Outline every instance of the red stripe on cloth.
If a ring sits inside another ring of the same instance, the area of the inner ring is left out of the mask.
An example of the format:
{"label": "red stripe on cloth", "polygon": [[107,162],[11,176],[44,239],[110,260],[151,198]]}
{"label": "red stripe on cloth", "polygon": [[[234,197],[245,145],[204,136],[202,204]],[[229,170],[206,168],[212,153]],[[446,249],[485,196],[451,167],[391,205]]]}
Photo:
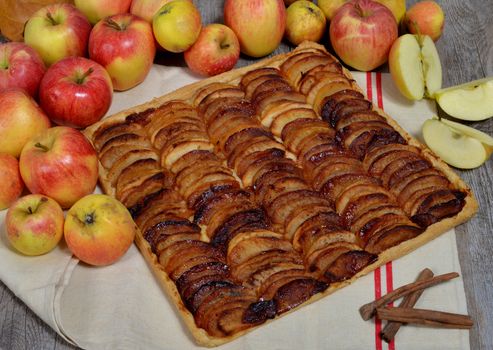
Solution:
{"label": "red stripe on cloth", "polygon": [[[382,82],[382,78],[381,73],[376,73],[376,79],[377,99],[377,103],[379,108],[384,109],[383,103]],[[386,293],[393,291],[393,273],[392,262],[388,262],[386,265]],[[393,339],[389,344],[388,347],[389,350],[395,350],[395,343]],[[393,302],[389,305],[393,306]]]}
{"label": "red stripe on cloth", "polygon": [[[374,287],[375,299],[380,298],[382,294],[381,289],[381,270],[379,266],[374,272]],[[380,319],[375,319],[375,350],[382,350],[383,346],[382,340],[380,336],[380,333],[382,329],[382,323]],[[371,72],[367,72],[366,76],[367,94],[367,99],[372,102],[373,99],[372,76]]]}
{"label": "red stripe on cloth", "polygon": [[[383,344],[382,345],[382,340],[380,334],[382,330],[382,323],[380,319],[375,318],[375,349],[378,350],[382,350]],[[376,299],[380,298],[382,294],[381,289],[381,271],[380,267],[375,270],[374,271],[374,285],[375,299]]]}

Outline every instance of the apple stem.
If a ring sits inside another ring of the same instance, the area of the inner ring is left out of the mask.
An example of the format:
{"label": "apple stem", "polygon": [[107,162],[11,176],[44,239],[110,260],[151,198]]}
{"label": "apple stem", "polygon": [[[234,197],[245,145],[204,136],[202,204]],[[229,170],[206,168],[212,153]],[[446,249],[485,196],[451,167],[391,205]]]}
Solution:
{"label": "apple stem", "polygon": [[84,220],[85,223],[88,224],[93,224],[95,220],[94,217],[94,212],[92,213],[86,214]]}
{"label": "apple stem", "polygon": [[46,15],[48,19],[52,25],[56,25],[58,24],[54,18],[51,12],[47,12],[47,15]]}
{"label": "apple stem", "polygon": [[220,48],[222,49],[226,49],[230,47],[230,44],[226,43],[220,43]]}
{"label": "apple stem", "polygon": [[93,73],[94,70],[93,67],[90,67],[87,71],[82,74],[81,76],[77,77],[76,82],[78,84],[82,84],[89,75]]}
{"label": "apple stem", "polygon": [[28,213],[31,214],[33,214],[33,210],[31,206],[30,206],[26,209],[28,209]]}
{"label": "apple stem", "polygon": [[46,146],[38,142],[35,145],[35,147],[39,148],[43,151],[45,152],[49,151],[49,148]]}
{"label": "apple stem", "polygon": [[356,12],[357,10],[359,14],[360,16],[361,17],[367,17],[371,14],[370,13],[364,10],[361,6],[359,2],[358,1],[355,5]]}
{"label": "apple stem", "polygon": [[111,18],[107,18],[105,21],[106,25],[107,25],[112,28],[118,31],[122,31],[125,30],[125,26],[119,24],[112,19]]}

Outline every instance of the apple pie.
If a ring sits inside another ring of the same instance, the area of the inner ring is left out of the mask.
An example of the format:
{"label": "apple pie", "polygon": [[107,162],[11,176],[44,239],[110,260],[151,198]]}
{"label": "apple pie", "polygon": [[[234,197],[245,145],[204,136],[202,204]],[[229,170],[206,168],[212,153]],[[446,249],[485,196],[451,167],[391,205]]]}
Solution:
{"label": "apple pie", "polygon": [[367,100],[347,70],[322,47],[313,43],[304,43],[291,52],[187,86],[157,99],[107,118],[84,131],[100,155],[100,183],[105,192],[119,199],[130,211],[139,229],[136,243],[198,343],[205,346],[214,346],[227,342],[268,321],[329,294],[389,261],[407,253],[471,217],[478,208],[470,189],[439,159],[397,125],[395,121]]}

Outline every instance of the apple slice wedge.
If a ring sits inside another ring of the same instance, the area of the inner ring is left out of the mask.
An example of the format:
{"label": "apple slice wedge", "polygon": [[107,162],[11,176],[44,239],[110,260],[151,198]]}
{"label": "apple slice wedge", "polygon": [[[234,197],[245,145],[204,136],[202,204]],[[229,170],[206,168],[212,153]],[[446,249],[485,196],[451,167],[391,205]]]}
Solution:
{"label": "apple slice wedge", "polygon": [[493,77],[486,78],[436,91],[435,97],[437,102],[443,110],[449,115],[458,119],[473,121],[478,121],[493,117]]}
{"label": "apple slice wedge", "polygon": [[389,54],[389,68],[393,79],[400,92],[407,98],[413,100],[419,100],[425,97],[433,97],[436,91],[441,88],[442,80],[442,72],[440,60],[434,43],[429,36],[421,36],[409,34],[405,34],[397,39],[394,43]]}
{"label": "apple slice wedge", "polygon": [[[457,168],[466,169],[470,169],[478,167],[484,163],[490,156],[493,150],[491,137],[479,131],[464,125],[451,125],[448,123],[459,124],[435,118],[425,121],[422,127],[423,138],[430,149],[448,164]],[[488,143],[483,143],[484,139]]]}

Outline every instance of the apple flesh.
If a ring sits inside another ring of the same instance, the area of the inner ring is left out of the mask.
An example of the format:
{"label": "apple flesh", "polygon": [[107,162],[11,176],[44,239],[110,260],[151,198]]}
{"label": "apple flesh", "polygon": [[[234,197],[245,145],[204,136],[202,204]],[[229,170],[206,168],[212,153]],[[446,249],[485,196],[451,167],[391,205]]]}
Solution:
{"label": "apple flesh", "polygon": [[110,76],[101,65],[91,60],[81,57],[69,57],[59,61],[50,67],[42,79],[40,87],[40,103],[42,108],[49,116],[51,120],[60,125],[82,128],[86,127],[100,120],[106,113],[111,105],[113,90]]}
{"label": "apple flesh", "polygon": [[303,0],[295,2],[289,6],[286,12],[286,27],[285,31],[286,37],[292,44],[297,45],[306,40],[317,42],[321,39],[325,31],[326,25],[326,19],[324,14],[319,7],[309,1]]}
{"label": "apple flesh", "polygon": [[24,186],[19,170],[19,165],[18,160],[14,157],[8,154],[0,153],[0,186],[2,190],[0,192],[0,210],[3,210],[9,207],[21,194]]}
{"label": "apple flesh", "polygon": [[89,20],[91,24],[95,24],[102,19],[106,17],[118,14],[128,13],[132,0],[74,0],[75,5]]}
{"label": "apple flesh", "polygon": [[35,256],[47,253],[53,249],[58,243],[63,235],[64,215],[62,210],[58,203],[52,199],[46,196],[37,194],[32,194],[20,198],[8,209],[5,221],[8,240],[15,249],[23,254],[30,256]]}
{"label": "apple flesh", "polygon": [[405,15],[405,23],[408,31],[413,34],[429,35],[433,41],[437,41],[442,34],[445,21],[445,16],[441,7],[434,1],[426,1],[419,1],[409,8]]}
{"label": "apple flesh", "polygon": [[58,126],[49,129],[37,135],[27,142],[22,151],[20,158],[20,172],[26,186],[32,193],[39,193],[50,197],[57,201],[63,208],[67,208],[84,196],[94,191],[98,177],[98,160],[95,150],[82,133],[75,129],[63,126]]}
{"label": "apple flesh", "polygon": [[399,91],[407,98],[411,100],[419,100],[425,97],[433,97],[441,87],[442,81],[442,70],[439,56],[433,41],[427,36],[420,36],[409,34],[405,34],[397,39],[392,46],[389,55],[389,69],[394,82]]}
{"label": "apple flesh", "polygon": [[9,154],[15,157],[19,157],[23,147],[32,137],[50,127],[50,121],[44,112],[37,104],[32,97],[22,90],[14,89],[0,93],[0,152]]}
{"label": "apple flesh", "polygon": [[32,48],[24,43],[16,42],[0,43],[0,92],[13,88],[18,88],[23,89],[29,93],[32,97],[36,98],[40,82],[46,70],[44,63],[38,53]]}
{"label": "apple flesh", "polygon": [[154,16],[152,25],[154,36],[161,47],[171,52],[178,53],[183,52],[190,48],[196,41],[200,33],[202,27],[201,14],[191,1],[183,0],[175,0],[167,3],[158,10]]}
{"label": "apple flesh", "polygon": [[101,266],[112,264],[122,257],[131,245],[134,239],[136,231],[136,227],[129,212],[124,205],[112,197],[101,194],[91,194],[77,201],[69,210],[66,217],[64,228],[64,237],[69,248],[74,255],[82,261],[90,265]]}
{"label": "apple flesh", "polygon": [[470,136],[472,132],[463,133],[465,126],[459,127],[452,127],[440,120],[436,119],[429,119],[423,124],[422,128],[423,138],[430,149],[444,161],[448,164],[457,168],[464,169],[472,169],[480,166],[489,158],[493,150],[491,147],[486,147],[481,140]]}
{"label": "apple flesh", "polygon": [[40,55],[46,65],[49,66],[63,58],[71,56],[85,56],[86,52],[89,35],[91,30],[91,26],[85,15],[72,5],[63,3],[55,3],[44,7],[33,14],[26,23],[24,31],[24,39],[26,44],[34,48]]}
{"label": "apple flesh", "polygon": [[145,78],[151,69],[155,55],[156,49],[152,29],[150,24],[144,20],[131,14],[120,14],[103,19],[95,25],[91,33],[89,41],[89,54],[90,58],[99,63],[105,68],[111,77],[113,88],[118,91],[122,91],[127,90],[141,83]]}
{"label": "apple flesh", "polygon": [[330,41],[336,53],[345,63],[358,70],[363,71],[369,71],[385,63],[388,57],[389,51],[392,45],[397,38],[398,30],[396,21],[391,11],[385,6],[371,0],[356,0],[343,5],[336,13],[332,19],[329,27]]}
{"label": "apple flesh", "polygon": [[232,69],[238,61],[240,53],[240,46],[237,38],[233,31],[227,26],[220,24],[211,24],[203,28],[197,40],[191,48],[184,52],[184,57],[188,67],[194,72],[206,76],[211,76],[219,74]]}
{"label": "apple flesh", "polygon": [[436,91],[435,98],[441,109],[449,115],[458,119],[473,121],[478,121],[487,119],[493,116],[493,77],[482,79]]}
{"label": "apple flesh", "polygon": [[273,52],[279,45],[284,35],[286,23],[286,10],[283,0],[226,0],[224,3],[224,18],[225,24],[233,30],[237,36],[240,43],[241,52],[249,56],[256,57],[260,57],[265,56]]}

